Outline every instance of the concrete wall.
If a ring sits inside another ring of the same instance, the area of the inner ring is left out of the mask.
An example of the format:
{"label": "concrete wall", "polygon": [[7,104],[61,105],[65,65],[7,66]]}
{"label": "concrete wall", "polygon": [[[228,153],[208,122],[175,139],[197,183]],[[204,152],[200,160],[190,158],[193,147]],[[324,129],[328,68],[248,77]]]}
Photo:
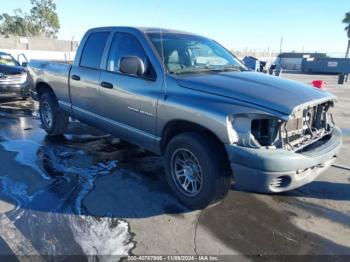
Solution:
{"label": "concrete wall", "polygon": [[74,59],[75,54],[78,47],[78,41],[70,41],[53,39],[41,38],[34,37],[32,38],[13,36],[8,37],[0,34],[0,51],[6,52],[12,54],[16,59],[19,54],[25,54],[28,60],[33,59],[56,60],[63,60],[70,61]]}
{"label": "concrete wall", "polygon": [[78,41],[70,41],[53,39],[43,38],[35,38],[37,37],[30,38],[15,36],[5,37],[7,36],[0,35],[0,49],[12,49],[31,50],[50,51],[54,51],[73,52],[77,50],[78,45]]}

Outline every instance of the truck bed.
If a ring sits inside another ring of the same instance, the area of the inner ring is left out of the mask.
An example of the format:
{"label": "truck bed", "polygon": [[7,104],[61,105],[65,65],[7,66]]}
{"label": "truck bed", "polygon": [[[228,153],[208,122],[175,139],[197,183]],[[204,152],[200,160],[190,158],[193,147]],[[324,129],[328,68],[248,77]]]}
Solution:
{"label": "truck bed", "polygon": [[58,100],[64,102],[70,102],[69,91],[69,77],[71,66],[71,62],[67,61],[59,61],[37,60],[31,60],[28,66],[30,73],[33,78],[33,83],[43,83],[47,84],[54,89],[54,92]]}

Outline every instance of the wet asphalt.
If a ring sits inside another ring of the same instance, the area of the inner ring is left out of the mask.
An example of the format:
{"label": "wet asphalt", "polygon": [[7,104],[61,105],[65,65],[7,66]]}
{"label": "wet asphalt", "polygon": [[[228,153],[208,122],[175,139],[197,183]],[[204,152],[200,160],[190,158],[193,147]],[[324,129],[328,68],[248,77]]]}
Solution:
{"label": "wet asphalt", "polygon": [[[32,255],[28,259],[55,261],[114,261],[131,254],[200,254],[223,255],[222,260],[228,261],[245,259],[256,261],[272,261],[293,260],[297,258],[284,255],[332,255],[321,258],[335,261],[345,261],[350,255],[350,171],[332,168],[313,183],[294,191],[277,195],[261,195],[237,190],[234,186],[225,200],[221,203],[201,211],[191,212],[179,203],[170,193],[164,179],[163,159],[76,121],[71,121],[69,130],[64,136],[49,138],[41,128],[37,112],[38,105],[31,100],[0,100],[0,220],[0,255],[15,255],[6,259],[22,261],[22,255]],[[350,127],[346,124],[348,118],[339,113],[339,117],[344,117],[343,129],[346,142],[345,154],[350,156],[347,145]],[[342,156],[340,164],[347,164],[349,158]],[[15,227],[6,226],[9,220]]]}

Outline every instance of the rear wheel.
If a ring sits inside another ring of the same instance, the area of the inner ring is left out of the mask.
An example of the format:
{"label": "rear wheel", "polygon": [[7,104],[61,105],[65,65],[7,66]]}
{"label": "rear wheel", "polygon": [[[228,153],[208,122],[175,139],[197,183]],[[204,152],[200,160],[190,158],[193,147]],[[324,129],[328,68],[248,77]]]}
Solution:
{"label": "rear wheel", "polygon": [[209,205],[222,199],[227,193],[230,187],[231,178],[229,169],[227,159],[222,149],[218,143],[212,139],[204,135],[193,133],[185,133],[177,136],[170,141],[166,149],[165,156],[166,173],[167,181],[172,190],[182,203],[192,209],[202,209]]}
{"label": "rear wheel", "polygon": [[68,115],[63,112],[60,108],[57,101],[56,97],[52,93],[48,92],[43,94],[40,98],[40,104],[39,111],[42,125],[46,132],[51,136],[56,136],[64,134],[68,127],[69,119]]}

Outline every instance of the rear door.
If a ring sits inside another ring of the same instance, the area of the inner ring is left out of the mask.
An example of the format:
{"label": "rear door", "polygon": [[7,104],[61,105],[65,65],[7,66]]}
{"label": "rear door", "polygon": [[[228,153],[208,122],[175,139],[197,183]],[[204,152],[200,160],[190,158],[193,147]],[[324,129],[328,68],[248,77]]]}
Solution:
{"label": "rear door", "polygon": [[[100,97],[100,101],[103,101],[100,114],[107,118],[110,128],[114,130],[120,137],[133,142],[145,148],[150,148],[158,138],[154,136],[156,127],[157,102],[161,92],[161,80],[157,78],[154,68],[146,52],[138,38],[132,34],[124,32],[116,32],[112,39],[111,45],[107,60],[106,70],[102,71],[101,76],[101,83],[108,85],[101,88]],[[129,57],[132,56],[137,56],[144,62],[146,70],[145,75],[141,76],[123,74],[119,69],[119,65],[121,57]]]}
{"label": "rear door", "polygon": [[81,52],[80,61],[76,62],[72,67],[70,75],[70,89],[71,101],[74,114],[77,118],[84,121],[84,122],[91,123],[98,112],[99,103],[100,77],[100,68],[103,54],[104,54],[110,32],[108,31],[96,31],[88,35],[83,48]]}

